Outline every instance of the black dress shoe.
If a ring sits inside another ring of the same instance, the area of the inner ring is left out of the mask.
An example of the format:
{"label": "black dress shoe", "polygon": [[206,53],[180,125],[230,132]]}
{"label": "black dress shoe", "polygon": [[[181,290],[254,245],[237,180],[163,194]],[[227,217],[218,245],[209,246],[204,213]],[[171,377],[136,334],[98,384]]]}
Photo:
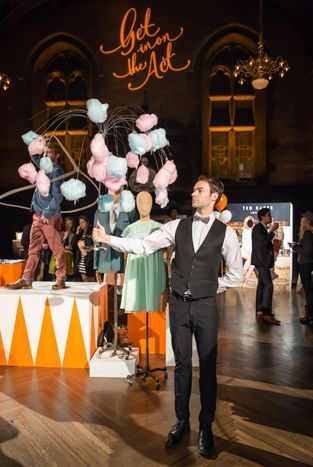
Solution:
{"label": "black dress shoe", "polygon": [[210,425],[206,426],[200,427],[198,442],[198,447],[200,454],[206,458],[210,458],[214,453],[215,443],[214,445],[214,440]]}
{"label": "black dress shoe", "polygon": [[182,438],[185,433],[189,433],[190,431],[190,425],[189,420],[179,420],[171,429],[169,432],[165,442],[165,446],[168,448],[171,448],[175,446]]}

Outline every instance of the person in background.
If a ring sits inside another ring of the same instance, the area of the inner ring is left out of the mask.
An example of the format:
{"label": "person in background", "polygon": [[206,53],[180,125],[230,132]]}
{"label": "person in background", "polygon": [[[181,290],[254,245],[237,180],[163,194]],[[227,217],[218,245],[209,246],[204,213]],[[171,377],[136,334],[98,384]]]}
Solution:
{"label": "person in background", "polygon": [[21,245],[23,248],[23,258],[24,258],[26,262],[28,258],[28,252],[30,240],[30,237],[31,223],[24,226],[21,239]]}
{"label": "person in background", "polygon": [[313,261],[313,214],[311,211],[307,211],[302,214],[300,225],[299,238],[299,242],[293,242],[289,244],[298,254],[299,269],[301,280],[305,294],[306,303],[304,316],[299,319],[301,324],[313,324],[313,288],[312,283]]}
{"label": "person in background", "polygon": [[274,256],[273,243],[272,241],[275,235],[275,232],[279,227],[277,223],[273,223],[268,232],[268,227],[272,222],[272,214],[270,208],[261,208],[257,214],[259,221],[254,227],[252,231],[252,248],[251,265],[255,266],[255,269],[257,273],[258,282],[256,294],[256,314],[257,316],[261,315],[264,322],[274,325],[280,325],[280,321],[275,318],[272,312],[273,284],[271,269],[274,264]]}
{"label": "person in background", "polygon": [[80,215],[78,219],[79,220],[79,224],[76,231],[76,242],[77,246],[76,263],[76,272],[79,273],[83,282],[95,282],[95,272],[93,268],[93,250],[88,248],[93,247],[93,243],[91,226],[88,218],[84,215]]}
{"label": "person in background", "polygon": [[252,216],[248,216],[244,221],[244,222],[242,233],[241,250],[242,257],[245,261],[243,270],[245,277],[247,272],[248,272],[251,265],[252,243],[252,231],[254,224],[254,222]]}

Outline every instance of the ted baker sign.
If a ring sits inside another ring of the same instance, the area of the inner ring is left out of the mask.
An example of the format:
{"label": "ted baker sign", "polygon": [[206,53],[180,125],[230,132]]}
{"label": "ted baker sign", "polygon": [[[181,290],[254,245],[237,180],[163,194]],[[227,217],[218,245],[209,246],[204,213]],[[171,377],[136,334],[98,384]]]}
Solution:
{"label": "ted baker sign", "polygon": [[174,49],[174,45],[183,35],[184,29],[180,26],[175,35],[168,32],[162,32],[161,27],[151,21],[151,9],[147,7],[144,17],[143,22],[139,22],[136,8],[130,8],[125,14],[122,20],[120,28],[120,36],[119,45],[113,49],[107,51],[104,45],[100,45],[100,52],[105,55],[114,54],[119,54],[126,59],[126,70],[112,72],[115,78],[128,80],[128,90],[135,91],[141,89],[149,82],[150,78],[154,77],[158,79],[163,79],[168,72],[181,72],[189,68],[190,62],[189,58],[184,64],[179,64]]}

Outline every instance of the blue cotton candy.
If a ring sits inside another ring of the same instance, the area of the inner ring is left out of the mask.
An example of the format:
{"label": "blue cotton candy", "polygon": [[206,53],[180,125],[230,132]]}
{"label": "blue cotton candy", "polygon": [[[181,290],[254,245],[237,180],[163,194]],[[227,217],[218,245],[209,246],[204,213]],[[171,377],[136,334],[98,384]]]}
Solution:
{"label": "blue cotton candy", "polygon": [[28,145],[35,139],[39,136],[39,135],[32,131],[28,131],[28,132],[22,135],[22,139],[25,144]]}
{"label": "blue cotton candy", "polygon": [[110,194],[105,194],[107,195],[102,195],[99,197],[98,204],[98,209],[102,212],[109,212],[113,206],[114,202],[114,199],[112,195]]}
{"label": "blue cotton candy", "polygon": [[121,211],[126,213],[129,212],[133,211],[135,208],[135,198],[133,194],[133,193],[128,190],[126,190],[121,193],[119,202],[121,209]]}
{"label": "blue cotton candy", "polygon": [[112,177],[113,178],[121,178],[125,176],[127,172],[127,161],[125,158],[117,157],[113,155],[111,155],[108,160],[107,167],[108,175]]}
{"label": "blue cotton candy", "polygon": [[52,172],[53,170],[53,164],[52,160],[48,157],[45,156],[40,159],[40,163],[39,163],[41,171],[42,169],[47,174]]}
{"label": "blue cotton candy", "polygon": [[81,181],[80,180],[71,178],[71,179],[61,184],[60,188],[63,196],[68,200],[71,201],[76,201],[81,198],[85,196],[86,196],[86,184]]}
{"label": "blue cotton candy", "polygon": [[128,135],[128,141],[132,152],[140,156],[144,155],[148,150],[147,140],[145,136],[146,135],[136,133],[132,133]]}
{"label": "blue cotton candy", "polygon": [[95,123],[103,123],[107,118],[107,110],[109,106],[107,103],[103,104],[97,99],[92,98],[87,101],[87,114],[90,120]]}
{"label": "blue cotton candy", "polygon": [[166,133],[164,129],[163,128],[159,128],[150,132],[149,134],[152,139],[152,143],[153,151],[163,148],[168,145],[169,145],[169,142],[166,137]]}

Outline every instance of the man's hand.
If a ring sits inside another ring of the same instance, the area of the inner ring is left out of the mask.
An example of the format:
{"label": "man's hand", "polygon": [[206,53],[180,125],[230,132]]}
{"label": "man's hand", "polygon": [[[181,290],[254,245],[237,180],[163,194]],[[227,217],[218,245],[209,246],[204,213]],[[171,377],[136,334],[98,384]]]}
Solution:
{"label": "man's hand", "polygon": [[42,223],[47,224],[49,223],[49,219],[47,218],[43,215],[42,215],[40,220],[41,220]]}
{"label": "man's hand", "polygon": [[275,222],[276,223],[273,223],[270,229],[270,232],[274,232],[275,231],[279,228],[279,224]]}
{"label": "man's hand", "polygon": [[98,242],[109,243],[110,241],[110,236],[106,234],[104,227],[101,225],[99,221],[97,221],[97,226],[93,229],[92,236],[94,242]]}

